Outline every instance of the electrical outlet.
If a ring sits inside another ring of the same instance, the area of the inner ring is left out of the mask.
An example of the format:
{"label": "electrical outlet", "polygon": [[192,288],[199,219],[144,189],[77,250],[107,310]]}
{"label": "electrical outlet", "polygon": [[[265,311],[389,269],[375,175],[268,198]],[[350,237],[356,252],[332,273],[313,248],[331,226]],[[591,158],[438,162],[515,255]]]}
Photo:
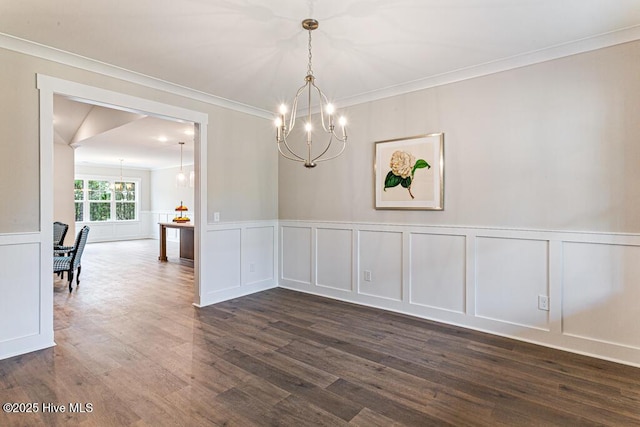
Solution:
{"label": "electrical outlet", "polygon": [[549,311],[549,297],[545,295],[539,295],[538,298],[538,309],[540,310]]}
{"label": "electrical outlet", "polygon": [[364,273],[364,280],[370,282],[372,281],[372,272],[367,270],[365,270]]}
{"label": "electrical outlet", "polygon": [[214,222],[219,222],[220,220],[220,212],[214,212]]}
{"label": "electrical outlet", "polygon": [[254,263],[250,263],[249,270],[251,272],[255,272],[255,265]]}

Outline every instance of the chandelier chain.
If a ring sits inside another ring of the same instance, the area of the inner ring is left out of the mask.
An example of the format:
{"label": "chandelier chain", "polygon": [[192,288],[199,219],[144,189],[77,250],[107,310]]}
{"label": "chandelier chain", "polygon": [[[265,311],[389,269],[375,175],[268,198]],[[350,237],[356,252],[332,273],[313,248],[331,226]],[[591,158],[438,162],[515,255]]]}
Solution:
{"label": "chandelier chain", "polygon": [[312,40],[311,29],[307,32],[309,33],[308,42],[308,69],[307,74],[309,75],[313,75],[312,66]]}

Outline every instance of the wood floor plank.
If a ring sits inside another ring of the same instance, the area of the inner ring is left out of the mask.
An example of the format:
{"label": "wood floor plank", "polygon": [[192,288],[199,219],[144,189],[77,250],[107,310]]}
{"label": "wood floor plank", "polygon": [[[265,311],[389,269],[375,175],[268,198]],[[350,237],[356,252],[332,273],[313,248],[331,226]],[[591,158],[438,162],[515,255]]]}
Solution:
{"label": "wood floor plank", "polygon": [[543,426],[640,425],[640,369],[525,343],[462,328],[283,289],[273,289],[199,309],[193,306],[193,268],[174,262],[157,262],[157,240],[136,241],[88,244],[84,252],[81,284],[70,294],[64,280],[54,279],[54,326],[56,347],[0,361],[0,399],[4,402],[92,403],[95,409],[89,413],[0,414],[0,426],[275,426],[423,426],[427,425],[514,426]]}
{"label": "wood floor plank", "polygon": [[363,408],[339,397],[332,393],[327,392],[322,388],[316,386],[310,382],[267,364],[249,355],[243,353],[237,350],[232,350],[224,355],[225,359],[230,362],[257,376],[266,380],[282,389],[287,391],[292,394],[303,397],[311,402],[315,405],[347,421],[352,418]]}
{"label": "wood floor plank", "polygon": [[322,409],[311,400],[302,397],[298,395],[291,395],[274,406],[270,412],[269,425],[284,425],[292,427],[296,427],[305,425],[333,427],[347,426],[348,424],[341,418],[327,411]]}
{"label": "wood floor plank", "polygon": [[280,353],[270,351],[252,355],[257,359],[281,370],[286,371],[291,374],[298,377],[303,378],[317,386],[323,388],[328,386],[338,379],[336,375],[331,373],[314,367],[306,363],[285,356]]}
{"label": "wood floor plank", "polygon": [[330,386],[328,390],[354,401],[360,404],[364,407],[375,408],[377,412],[393,420],[404,424],[417,426],[424,425],[443,426],[452,424],[421,411],[418,411],[393,400],[384,399],[376,393],[342,379],[340,379]]}
{"label": "wood floor plank", "polygon": [[[599,408],[604,411],[612,411],[636,419],[640,424],[640,412],[627,410],[638,400],[630,399],[621,395],[620,388],[552,370],[545,369],[545,365],[534,365],[524,362],[521,358],[517,360],[504,357],[502,355],[479,353],[470,348],[461,348],[457,346],[451,346],[450,351],[455,352],[461,367],[479,363],[483,365],[485,373],[503,378],[510,378],[512,382],[519,381],[524,384],[532,384],[532,388],[539,387],[538,394],[551,396],[556,399],[560,394],[565,402],[576,402],[580,405],[587,403],[595,408]],[[437,348],[446,348],[450,345],[439,340]]]}
{"label": "wood floor plank", "polygon": [[365,407],[359,414],[350,421],[349,425],[353,426],[362,427],[400,427],[404,425],[404,424],[395,421],[380,414],[369,408]]}
{"label": "wood floor plank", "polygon": [[426,376],[420,377],[411,372],[398,371],[381,363],[376,363],[336,349],[327,347],[321,348],[318,343],[309,344],[301,341],[290,344],[280,351],[290,356],[338,374],[341,378],[378,396],[381,401],[390,400],[411,409],[453,424],[461,424],[463,420],[474,419],[478,417],[489,417],[495,404],[483,395],[479,397],[463,392],[462,388],[450,387],[436,383]]}

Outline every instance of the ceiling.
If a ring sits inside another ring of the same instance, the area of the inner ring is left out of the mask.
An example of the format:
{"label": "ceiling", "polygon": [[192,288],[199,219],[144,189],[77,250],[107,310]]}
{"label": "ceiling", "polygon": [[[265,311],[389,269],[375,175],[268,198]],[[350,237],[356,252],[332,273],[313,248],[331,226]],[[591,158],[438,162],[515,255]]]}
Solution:
{"label": "ceiling", "polygon": [[105,2],[69,0],[0,1],[0,33],[56,48],[193,90],[205,95],[226,99],[267,113],[275,110],[278,104],[291,98],[297,88],[303,84],[307,66],[307,35],[300,25],[302,18],[313,17],[321,22],[319,29],[313,32],[313,67],[316,82],[338,107],[427,87],[449,75],[449,81],[492,69],[529,63],[600,46],[594,40],[609,44],[621,41],[619,36],[640,38],[640,0],[220,0],[148,0]]}
{"label": "ceiling", "polygon": [[[112,109],[73,100],[59,95],[54,95],[54,138],[56,143],[68,144],[75,148],[75,165],[114,166],[128,168],[151,169],[161,169],[180,166],[194,164],[194,123],[172,121],[151,116]],[[182,154],[179,142],[184,142]]]}

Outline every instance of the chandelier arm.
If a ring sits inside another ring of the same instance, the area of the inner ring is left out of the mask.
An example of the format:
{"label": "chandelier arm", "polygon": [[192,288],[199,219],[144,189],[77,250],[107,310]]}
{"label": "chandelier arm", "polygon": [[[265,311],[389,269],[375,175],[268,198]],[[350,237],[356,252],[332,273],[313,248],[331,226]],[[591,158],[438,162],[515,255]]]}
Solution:
{"label": "chandelier arm", "polygon": [[[283,140],[278,142],[278,148],[281,154],[285,155],[281,148],[281,143],[284,143],[284,145],[288,152],[293,156],[300,161],[307,161],[304,158],[296,154],[291,148],[288,144],[286,138],[283,138]],[[287,157],[290,158],[292,157]]]}
{"label": "chandelier arm", "polygon": [[327,153],[331,146],[333,141],[333,136],[331,136],[326,146],[322,152],[311,161],[314,162],[319,159]]}
{"label": "chandelier arm", "polygon": [[[314,162],[320,162],[333,159],[339,157],[344,151],[346,147],[347,136],[341,137],[337,136],[334,131],[330,132],[331,136],[328,144],[324,151],[318,156],[311,161]],[[328,158],[320,159],[329,149],[333,142],[333,138],[342,143],[342,147],[338,153]]]}
{"label": "chandelier arm", "polygon": [[335,130],[334,130],[331,132],[334,138],[338,141],[343,142],[343,143],[347,141],[347,135],[345,135],[342,137],[338,136],[335,132]]}
{"label": "chandelier arm", "polygon": [[313,82],[311,83],[316,90],[318,94],[320,101],[320,114],[321,124],[324,131],[329,133],[332,125],[331,120],[330,121],[330,127],[328,130],[325,123],[324,111],[326,105],[329,104],[327,97],[325,95],[317,85]]}
{"label": "chandelier arm", "polygon": [[280,143],[278,143],[278,150],[281,155],[287,159],[299,162],[305,162],[306,160],[302,158],[301,158],[291,151],[287,145],[288,152],[289,151],[293,155],[297,157],[292,157],[283,152],[281,148]]}
{"label": "chandelier arm", "polygon": [[338,153],[330,157],[322,159],[317,158],[312,161],[317,163],[325,161],[334,159],[340,156],[344,151],[346,147],[346,141],[341,142],[343,143],[342,147]]}
{"label": "chandelier arm", "polygon": [[303,90],[307,87],[308,83],[308,82],[304,84],[306,85],[301,86],[296,93],[296,94],[293,101],[288,130],[286,130],[285,135],[289,135],[289,134],[293,128],[294,128],[297,114],[298,99]]}

